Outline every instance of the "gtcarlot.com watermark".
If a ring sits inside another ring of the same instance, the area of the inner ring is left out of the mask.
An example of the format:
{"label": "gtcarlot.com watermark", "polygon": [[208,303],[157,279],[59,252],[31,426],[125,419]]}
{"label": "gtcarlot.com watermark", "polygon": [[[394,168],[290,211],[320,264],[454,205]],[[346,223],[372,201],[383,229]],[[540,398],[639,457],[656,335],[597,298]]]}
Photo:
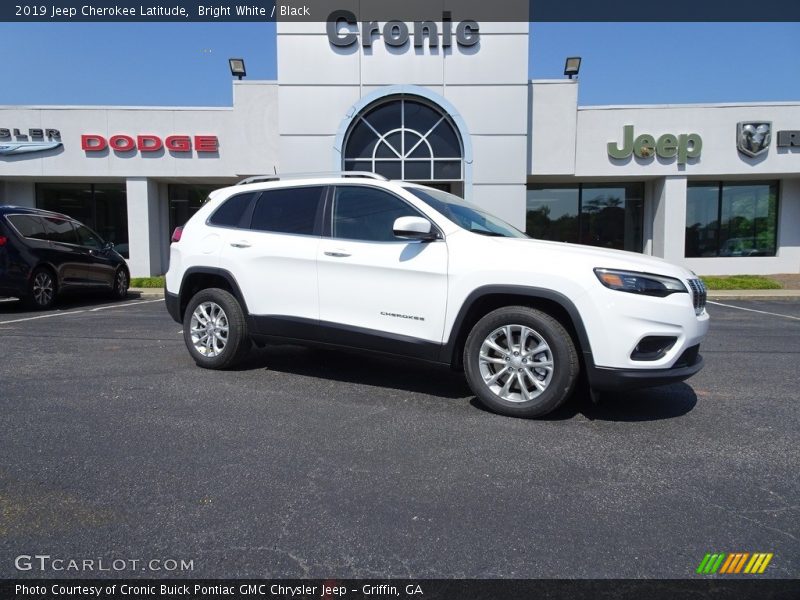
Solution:
{"label": "gtcarlot.com watermark", "polygon": [[22,554],[16,557],[14,561],[15,568],[19,571],[88,573],[97,572],[187,572],[194,570],[194,560],[166,558],[144,559],[120,558],[81,558],[59,557],[41,554],[31,555]]}

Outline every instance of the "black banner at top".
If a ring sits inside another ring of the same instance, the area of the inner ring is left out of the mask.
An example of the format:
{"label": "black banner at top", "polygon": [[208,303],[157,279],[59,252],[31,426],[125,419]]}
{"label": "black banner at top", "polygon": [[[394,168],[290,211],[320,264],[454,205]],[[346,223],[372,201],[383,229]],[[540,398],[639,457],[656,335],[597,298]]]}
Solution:
{"label": "black banner at top", "polygon": [[326,22],[337,11],[350,11],[360,21],[441,21],[444,14],[456,21],[467,19],[482,22],[640,22],[676,21],[681,22],[738,22],[800,21],[800,2],[788,0],[625,0],[242,0],[53,0],[40,1],[11,0],[0,3],[0,20],[6,22],[255,22],[274,21],[297,22]]}

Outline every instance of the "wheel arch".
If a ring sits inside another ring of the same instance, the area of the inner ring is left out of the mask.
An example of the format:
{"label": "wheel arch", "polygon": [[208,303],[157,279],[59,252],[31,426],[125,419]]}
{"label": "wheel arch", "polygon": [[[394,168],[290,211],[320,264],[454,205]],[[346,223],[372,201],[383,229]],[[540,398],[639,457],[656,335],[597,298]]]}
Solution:
{"label": "wheel arch", "polygon": [[569,333],[587,366],[593,366],[592,354],[588,336],[580,314],[572,301],[561,293],[547,289],[524,286],[502,285],[492,285],[478,288],[469,295],[462,305],[455,319],[448,342],[443,349],[442,362],[450,364],[452,368],[460,369],[463,365],[463,350],[469,333],[477,322],[488,313],[501,307],[519,305],[538,309],[550,315],[561,323]]}
{"label": "wheel arch", "polygon": [[54,277],[54,282],[56,286],[56,294],[61,289],[63,282],[63,275],[62,270],[58,269],[55,265],[47,261],[40,261],[31,268],[28,277],[28,282],[32,281],[33,275],[37,270],[44,269],[48,270]]}
{"label": "wheel arch", "polygon": [[228,271],[224,269],[209,267],[193,267],[186,270],[183,277],[179,293],[179,318],[182,320],[190,300],[199,290],[210,288],[219,288],[224,289],[231,293],[239,303],[245,315],[249,314],[244,297],[234,276]]}

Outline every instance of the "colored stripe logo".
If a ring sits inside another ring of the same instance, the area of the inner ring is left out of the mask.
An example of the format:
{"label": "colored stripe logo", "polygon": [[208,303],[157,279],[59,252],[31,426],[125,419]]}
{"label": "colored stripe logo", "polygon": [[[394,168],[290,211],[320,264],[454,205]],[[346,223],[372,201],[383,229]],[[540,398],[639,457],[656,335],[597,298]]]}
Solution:
{"label": "colored stripe logo", "polygon": [[715,574],[758,574],[763,573],[771,561],[774,555],[773,553],[706,553],[695,573],[704,575]]}

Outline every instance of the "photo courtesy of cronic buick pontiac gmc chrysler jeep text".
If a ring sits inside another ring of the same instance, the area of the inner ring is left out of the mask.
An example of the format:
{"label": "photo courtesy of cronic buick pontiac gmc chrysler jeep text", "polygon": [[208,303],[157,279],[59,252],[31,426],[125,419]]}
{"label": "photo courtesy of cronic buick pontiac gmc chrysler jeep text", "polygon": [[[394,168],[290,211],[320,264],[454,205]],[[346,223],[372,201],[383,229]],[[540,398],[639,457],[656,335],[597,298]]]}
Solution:
{"label": "photo courtesy of cronic buick pontiac gmc chrysler jeep text", "polygon": [[277,341],[345,347],[422,359],[464,369],[470,387],[485,406],[503,415],[533,417],[553,411],[569,397],[582,370],[592,390],[621,390],[682,381],[702,369],[699,347],[708,329],[705,286],[693,273],[659,259],[634,253],[532,239],[501,220],[447,192],[366,173],[352,173],[301,178],[255,177],[212,193],[200,210],[173,235],[165,298],[168,311],[182,326],[187,348],[199,367],[225,369],[240,360],[252,345]]}

